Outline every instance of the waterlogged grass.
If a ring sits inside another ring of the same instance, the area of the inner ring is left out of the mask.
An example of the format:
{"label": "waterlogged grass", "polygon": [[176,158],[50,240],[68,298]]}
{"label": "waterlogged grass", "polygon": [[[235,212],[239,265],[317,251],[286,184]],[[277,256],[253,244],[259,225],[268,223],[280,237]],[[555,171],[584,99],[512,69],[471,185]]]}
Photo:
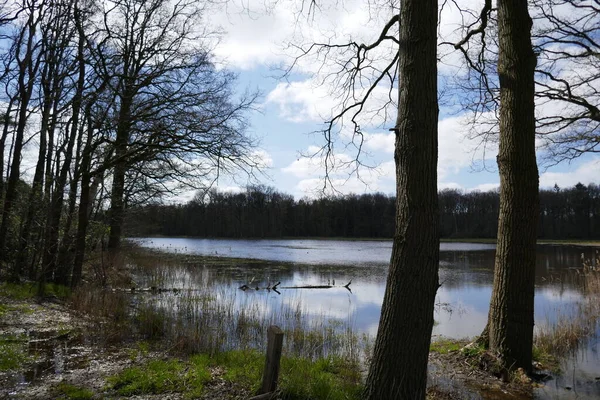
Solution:
{"label": "waterlogged grass", "polygon": [[61,400],[85,400],[92,399],[94,395],[94,392],[86,388],[74,385],[64,382],[60,382],[54,389],[54,398]]}
{"label": "waterlogged grass", "polygon": [[[111,329],[118,335],[127,334],[123,327],[127,326],[136,340],[142,339],[160,343],[181,355],[203,353],[214,354],[234,349],[252,348],[261,350],[265,347],[267,330],[270,325],[278,325],[286,334],[284,353],[314,359],[334,355],[352,359],[364,359],[365,340],[352,331],[352,321],[332,318],[325,313],[318,315],[308,309],[300,294],[287,294],[285,301],[271,302],[264,291],[248,293],[239,291],[235,285],[227,287],[217,282],[230,279],[230,273],[246,271],[245,267],[234,266],[224,272],[224,268],[215,268],[211,261],[193,262],[188,265],[189,256],[136,251],[128,256],[127,264],[134,274],[136,290],[129,287],[114,291],[109,291],[86,287],[73,294],[72,301],[76,309],[105,321],[112,322],[112,326],[101,324],[101,329]],[[284,268],[278,265],[267,268]],[[218,277],[225,272],[226,278]],[[235,264],[235,260],[226,262]]]}
{"label": "waterlogged grass", "polygon": [[174,393],[185,393],[186,397],[192,398],[197,397],[201,394],[205,384],[210,380],[211,376],[208,367],[208,357],[195,357],[187,362],[176,360],[155,360],[149,361],[143,365],[126,369],[117,375],[108,378],[108,387],[119,395],[126,396]]}
{"label": "waterlogged grass", "polygon": [[[577,270],[575,277],[583,287],[585,295],[578,303],[570,307],[563,307],[555,310],[556,316],[554,320],[536,326],[535,339],[535,349],[540,354],[545,354],[555,359],[563,358],[574,355],[589,340],[595,338],[600,330],[600,257],[597,252],[595,260],[588,260],[584,261],[582,270]],[[556,361],[550,364],[558,364]]]}
{"label": "waterlogged grass", "polygon": [[31,360],[26,351],[26,339],[19,336],[7,336],[0,339],[0,371],[18,370],[27,362]]}
{"label": "waterlogged grass", "polygon": [[549,371],[552,373],[557,375],[561,373],[561,369],[560,362],[559,358],[553,353],[534,345],[532,353],[532,357],[534,364],[537,363],[537,369]]}

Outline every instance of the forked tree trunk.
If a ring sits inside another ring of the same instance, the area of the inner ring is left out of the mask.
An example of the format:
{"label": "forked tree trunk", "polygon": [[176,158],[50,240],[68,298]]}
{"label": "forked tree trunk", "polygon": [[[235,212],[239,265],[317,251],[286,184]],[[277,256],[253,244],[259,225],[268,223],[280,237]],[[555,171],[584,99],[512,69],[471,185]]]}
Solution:
{"label": "forked tree trunk", "polygon": [[437,121],[438,117],[437,96],[436,42],[437,0],[407,0],[402,2],[400,14],[399,94],[395,154],[397,189],[396,212],[396,226],[392,256],[376,342],[363,398],[369,400],[424,399],[426,391],[427,365],[431,333],[434,321],[433,316],[434,302],[438,286],[439,241],[437,183]]}
{"label": "forked tree trunk", "polygon": [[500,135],[498,165],[500,176],[500,209],[493,289],[487,330],[490,351],[499,356],[503,367],[510,369],[521,367],[530,373],[532,364],[534,309],[535,250],[539,203],[538,192],[538,173],[535,151],[534,86],[534,72],[536,60],[532,47],[530,32],[532,21],[528,13],[527,2],[520,0],[498,0],[499,51],[498,70],[500,85]]}

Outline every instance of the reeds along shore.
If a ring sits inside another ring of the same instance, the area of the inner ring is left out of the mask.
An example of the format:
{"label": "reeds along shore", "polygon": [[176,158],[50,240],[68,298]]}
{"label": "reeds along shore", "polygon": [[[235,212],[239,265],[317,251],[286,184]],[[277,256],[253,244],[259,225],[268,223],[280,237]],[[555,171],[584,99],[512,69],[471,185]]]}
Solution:
{"label": "reeds along shore", "polygon": [[582,253],[582,268],[574,270],[564,279],[574,279],[582,288],[582,297],[573,304],[558,306],[555,311],[555,319],[536,326],[535,339],[535,345],[541,351],[562,358],[573,355],[589,340],[593,338],[598,334],[600,323],[600,254],[597,250],[594,259],[585,259]]}
{"label": "reeds along shore", "polygon": [[264,293],[245,293],[232,286],[229,288],[216,284],[214,272],[197,265],[186,265],[175,257],[133,253],[122,267],[130,270],[134,280],[141,287],[164,287],[178,289],[165,291],[111,290],[86,288],[73,294],[73,304],[79,310],[111,321],[110,327],[103,325],[102,329],[115,331],[106,333],[112,337],[135,336],[144,339],[158,340],[172,350],[182,354],[206,353],[213,354],[234,349],[264,349],[268,326],[277,325],[285,332],[284,354],[315,360],[323,357],[334,356],[358,363],[368,357],[370,342],[369,336],[355,334],[351,320],[342,320],[326,313],[310,310],[303,303],[301,293],[288,295],[279,301],[273,301]]}

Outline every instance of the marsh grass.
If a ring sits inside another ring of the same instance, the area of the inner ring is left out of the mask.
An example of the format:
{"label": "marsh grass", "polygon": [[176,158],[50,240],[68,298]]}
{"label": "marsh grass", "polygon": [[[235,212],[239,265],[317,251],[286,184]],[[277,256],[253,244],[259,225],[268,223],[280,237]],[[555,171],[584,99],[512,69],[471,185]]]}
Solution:
{"label": "marsh grass", "polygon": [[277,325],[285,332],[284,349],[285,354],[312,359],[334,356],[339,356],[353,360],[364,359],[364,350],[368,348],[369,340],[354,333],[352,321],[334,318],[324,312],[318,313],[308,310],[300,294],[287,294],[276,301],[265,291],[242,292],[234,285],[223,285],[224,281],[229,283],[230,276],[224,275],[223,268],[231,268],[226,272],[237,271],[234,261],[223,262],[215,267],[210,259],[142,251],[134,251],[123,261],[133,274],[135,290],[102,290],[100,294],[89,288],[75,293],[74,303],[79,310],[110,320],[121,320],[128,312],[133,334],[142,339],[157,342],[180,355],[203,353],[212,355],[234,349],[252,349],[265,350],[267,329],[271,325]]}
{"label": "marsh grass", "polygon": [[595,257],[590,260],[582,260],[583,268],[574,271],[570,278],[576,281],[583,289],[583,298],[574,305],[570,306],[561,306],[555,310],[555,319],[548,321],[540,326],[536,326],[534,351],[550,359],[554,357],[563,358],[575,355],[582,346],[598,335],[600,327],[600,256],[597,250]]}

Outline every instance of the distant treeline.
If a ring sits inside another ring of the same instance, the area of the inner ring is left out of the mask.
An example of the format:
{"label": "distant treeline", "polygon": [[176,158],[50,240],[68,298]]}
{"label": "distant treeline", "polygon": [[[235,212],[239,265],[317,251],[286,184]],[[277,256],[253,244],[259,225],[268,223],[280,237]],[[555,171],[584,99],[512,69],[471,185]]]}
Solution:
{"label": "distant treeline", "polygon": [[[240,193],[219,192],[214,190],[183,205],[152,205],[129,210],[127,226],[129,235],[157,235],[235,238],[324,237],[372,238],[391,238],[394,231],[395,197],[379,193],[358,195],[348,195],[329,198],[295,200],[291,195],[279,192],[270,187],[253,186]],[[558,187],[540,192],[540,218],[538,236],[544,239],[600,239],[600,186],[578,184],[572,188],[564,189]],[[439,192],[440,228],[441,238],[492,238],[496,236],[499,207],[499,195],[497,191],[482,192],[447,189]]]}

